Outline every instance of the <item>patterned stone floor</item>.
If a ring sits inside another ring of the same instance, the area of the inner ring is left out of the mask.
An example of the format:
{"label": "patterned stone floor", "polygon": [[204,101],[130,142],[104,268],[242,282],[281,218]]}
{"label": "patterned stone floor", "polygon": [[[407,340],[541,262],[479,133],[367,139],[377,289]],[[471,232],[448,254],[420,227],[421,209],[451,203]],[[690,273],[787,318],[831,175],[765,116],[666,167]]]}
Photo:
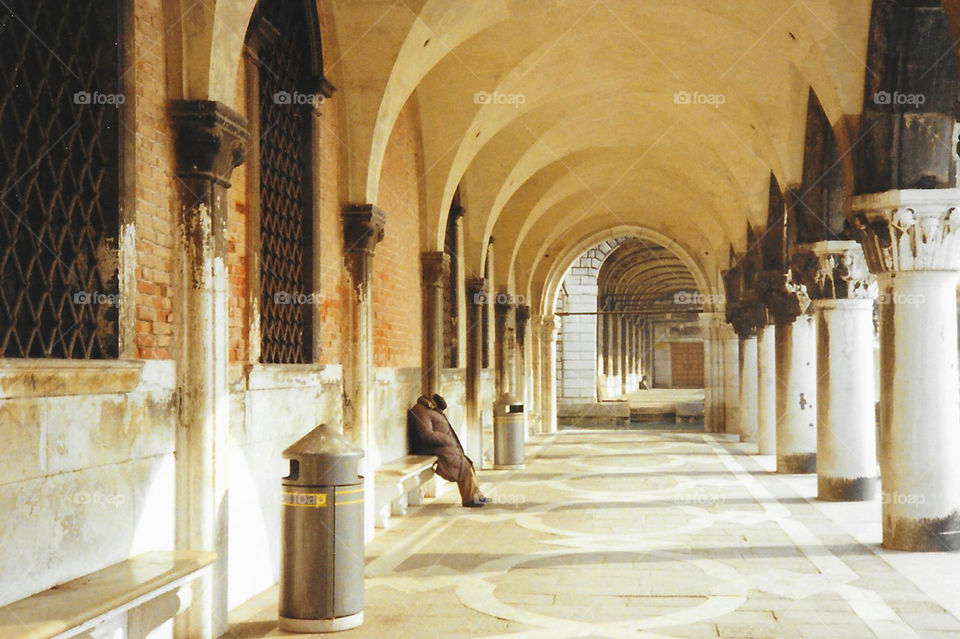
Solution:
{"label": "patterned stone floor", "polygon": [[[392,521],[394,528],[380,533],[368,546],[365,625],[338,636],[389,639],[429,637],[626,637],[839,638],[880,637],[893,639],[960,637],[960,560],[956,554],[887,553],[879,548],[879,503],[829,504],[814,501],[815,477],[772,475],[773,459],[749,455],[749,449],[728,437],[686,431],[570,431],[530,444],[526,470],[482,472],[481,478],[495,504],[478,510],[460,509],[451,493]],[[253,599],[232,614],[229,639],[284,636],[276,627],[276,588]]]}

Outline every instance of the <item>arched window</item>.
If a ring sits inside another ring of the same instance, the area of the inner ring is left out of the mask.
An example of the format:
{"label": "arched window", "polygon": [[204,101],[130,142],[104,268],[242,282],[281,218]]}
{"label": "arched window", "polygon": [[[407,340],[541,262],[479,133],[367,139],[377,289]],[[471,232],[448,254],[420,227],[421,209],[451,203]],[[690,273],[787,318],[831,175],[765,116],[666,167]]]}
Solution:
{"label": "arched window", "polygon": [[273,364],[305,363],[313,360],[313,314],[316,303],[313,276],[314,196],[313,113],[332,88],[323,78],[316,14],[312,3],[301,0],[260,0],[254,12],[248,32],[248,42],[255,51],[256,61],[257,105],[251,110],[256,120],[256,147],[258,172],[257,199],[259,258],[258,276],[260,296],[260,362]]}
{"label": "arched window", "polygon": [[84,0],[8,0],[0,8],[0,192],[0,357],[101,359],[119,356],[118,322],[118,240],[120,220],[119,123],[126,99],[120,92],[120,27],[118,3],[110,1],[92,3]]}

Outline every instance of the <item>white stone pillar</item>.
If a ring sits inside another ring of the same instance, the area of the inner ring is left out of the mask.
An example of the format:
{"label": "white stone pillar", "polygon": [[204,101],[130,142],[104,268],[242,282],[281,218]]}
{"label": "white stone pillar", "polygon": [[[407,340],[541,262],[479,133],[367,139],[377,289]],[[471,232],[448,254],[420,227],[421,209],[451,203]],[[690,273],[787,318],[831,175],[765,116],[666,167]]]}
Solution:
{"label": "white stone pillar", "polygon": [[879,480],[876,445],[876,426],[873,381],[873,285],[859,244],[854,241],[825,241],[796,247],[792,261],[793,271],[811,296],[816,320],[818,384],[817,458],[818,498],[833,501],[861,501],[873,499],[877,492]]}
{"label": "white stone pillar", "polygon": [[372,283],[373,261],[376,246],[384,236],[385,215],[378,207],[368,204],[346,208],[343,213],[344,241],[344,255],[350,278],[350,288],[352,295],[349,312],[350,346],[344,368],[344,390],[345,396],[344,431],[352,441],[365,450],[361,465],[364,482],[364,520],[365,542],[373,539],[375,518],[375,493],[374,472],[380,463],[372,417],[373,367],[374,360]]}
{"label": "white stone pillar", "polygon": [[528,339],[531,363],[531,381],[530,379],[532,397],[531,406],[531,411],[528,416],[528,424],[532,435],[541,432],[542,412],[542,353],[541,340],[543,319],[541,315],[530,316],[529,326],[530,332]]}
{"label": "white stone pillar", "polygon": [[761,272],[766,303],[776,325],[775,335],[777,388],[776,393],[776,430],[777,472],[791,474],[816,472],[817,433],[816,394],[817,379],[816,360],[816,326],[813,316],[805,314],[811,303],[804,286],[793,280],[791,272]]}
{"label": "white stone pillar", "polygon": [[758,434],[758,375],[757,342],[756,335],[748,335],[740,339],[739,362],[739,431],[740,441],[753,443],[757,442]]}
{"label": "white stone pillar", "polygon": [[245,119],[220,103],[209,101],[175,101],[170,108],[176,135],[177,181],[180,186],[177,231],[179,291],[183,303],[177,317],[181,347],[178,369],[178,386],[180,393],[180,425],[176,433],[176,546],[178,550],[213,551],[219,555],[211,571],[207,571],[192,585],[193,601],[189,609],[175,621],[177,636],[216,637],[226,631],[228,522],[226,509],[228,480],[226,452],[229,426],[228,345],[228,273],[227,191],[233,169],[242,161],[247,135]]}
{"label": "white stone pillar", "polygon": [[757,360],[758,364],[757,401],[757,428],[758,454],[765,455],[776,455],[776,366],[775,325],[769,324],[758,327],[757,332]]}
{"label": "white stone pillar", "polygon": [[720,374],[720,378],[724,395],[724,429],[720,432],[737,433],[739,428],[739,339],[731,325],[724,320],[719,331],[723,349],[723,367]]}
{"label": "white stone pillar", "polygon": [[421,270],[423,293],[423,308],[422,317],[423,337],[422,368],[422,392],[428,396],[442,391],[440,385],[444,351],[444,316],[443,311],[445,283],[449,281],[450,269],[450,256],[440,251],[421,253]]}
{"label": "white stone pillar", "polygon": [[894,549],[928,551],[960,549],[960,389],[958,379],[956,276],[960,265],[960,190],[954,189],[890,191],[853,198],[854,220],[869,268],[879,279],[881,362],[880,461],[882,474],[883,546]]}
{"label": "white stone pillar", "polygon": [[478,464],[482,464],[482,447],[483,425],[481,419],[481,404],[482,359],[485,346],[483,336],[483,318],[488,306],[487,281],[482,278],[467,278],[466,283],[467,297],[469,301],[467,317],[467,363],[465,375],[465,408],[467,435],[466,441],[462,442],[466,449],[466,453]]}
{"label": "white stone pillar", "polygon": [[551,314],[544,316],[541,328],[541,364],[542,368],[541,377],[541,433],[556,433],[558,428],[557,423],[556,363],[557,339],[560,324],[559,317]]}

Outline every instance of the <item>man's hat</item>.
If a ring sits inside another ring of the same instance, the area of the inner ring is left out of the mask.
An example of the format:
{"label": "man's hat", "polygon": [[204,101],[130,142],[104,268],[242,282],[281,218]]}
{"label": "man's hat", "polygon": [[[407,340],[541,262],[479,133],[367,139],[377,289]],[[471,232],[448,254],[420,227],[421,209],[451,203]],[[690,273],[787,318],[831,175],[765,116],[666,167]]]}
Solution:
{"label": "man's hat", "polygon": [[443,397],[439,394],[434,394],[433,399],[436,404],[438,409],[441,411],[445,410],[447,407],[447,403]]}

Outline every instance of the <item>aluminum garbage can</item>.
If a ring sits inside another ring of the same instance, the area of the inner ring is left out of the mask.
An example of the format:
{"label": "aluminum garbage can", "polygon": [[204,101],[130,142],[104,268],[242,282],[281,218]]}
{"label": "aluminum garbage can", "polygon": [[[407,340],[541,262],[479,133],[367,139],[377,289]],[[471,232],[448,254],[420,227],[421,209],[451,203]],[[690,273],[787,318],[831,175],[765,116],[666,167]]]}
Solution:
{"label": "aluminum garbage can", "polygon": [[524,437],[525,420],[523,404],[507,392],[493,404],[494,410],[494,469],[517,469],[525,467]]}
{"label": "aluminum garbage can", "polygon": [[364,452],[327,425],[320,425],[281,453],[289,462],[289,473],[282,481],[282,549],[279,600],[279,626],[281,630],[306,633],[331,632],[349,629],[360,625],[363,621],[364,589],[363,479],[358,473],[359,463]]}

